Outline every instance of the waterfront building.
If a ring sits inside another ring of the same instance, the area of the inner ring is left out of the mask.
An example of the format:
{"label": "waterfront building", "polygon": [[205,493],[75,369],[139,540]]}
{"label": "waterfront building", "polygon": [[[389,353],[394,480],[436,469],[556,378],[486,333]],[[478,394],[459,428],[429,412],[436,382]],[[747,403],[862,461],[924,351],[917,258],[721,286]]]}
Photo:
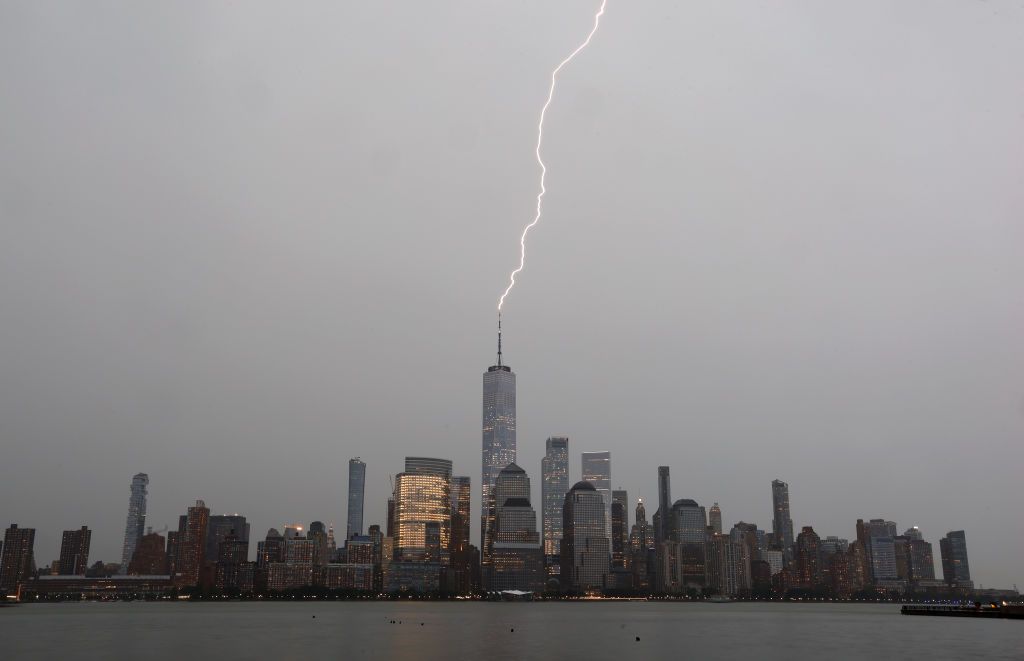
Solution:
{"label": "waterfront building", "polygon": [[845,599],[849,599],[853,591],[853,585],[851,581],[851,557],[845,550],[839,549],[830,556],[828,562],[828,570],[831,593],[834,598]]}
{"label": "waterfront building", "polygon": [[137,544],[145,532],[145,522],[149,479],[147,474],[138,472],[133,478],[130,487],[129,505],[122,547],[121,574],[126,574]]}
{"label": "waterfront building", "polygon": [[447,564],[450,545],[451,524],[450,461],[424,458],[406,458],[407,471],[396,476],[394,488],[394,497],[395,560],[405,562],[426,562],[432,558],[435,563]]}
{"label": "waterfront building", "polygon": [[471,481],[469,476],[456,476],[451,478],[450,485],[451,513],[451,553],[464,552],[470,545],[471,507]]}
{"label": "waterfront building", "polygon": [[784,555],[784,561],[787,565],[792,561],[793,555],[794,534],[791,514],[788,484],[777,479],[772,481],[773,519],[773,534]]}
{"label": "waterfront building", "polygon": [[277,530],[271,527],[268,531],[264,541],[258,542],[257,547],[257,567],[261,569],[266,569],[270,564],[284,562],[285,552],[285,537]]}
{"label": "waterfront building", "polygon": [[18,592],[18,588],[31,578],[35,567],[34,556],[34,544],[35,528],[19,528],[17,524],[11,524],[5,532],[2,549],[0,549],[0,597]]}
{"label": "waterfront building", "polygon": [[149,532],[142,537],[137,545],[127,572],[129,576],[156,576],[169,574],[167,554],[165,547],[165,538],[157,533]]}
{"label": "waterfront building", "polygon": [[355,535],[361,535],[363,530],[365,479],[366,465],[358,456],[349,460],[348,489],[346,540]]}
{"label": "waterfront building", "polygon": [[612,567],[624,568],[628,566],[629,546],[628,493],[623,490],[613,490],[612,495],[611,518],[612,535],[611,539],[612,557]]}
{"label": "waterfront building", "polygon": [[528,476],[522,468],[513,463],[502,470],[496,478],[492,494],[495,527],[490,555],[490,563],[484,568],[488,591],[516,590],[527,591],[539,591],[543,589],[544,576],[543,567],[543,552],[537,527],[536,514],[530,502],[530,482]]}
{"label": "waterfront building", "polygon": [[632,527],[630,535],[630,554],[629,569],[631,569],[633,589],[642,592],[650,591],[653,585],[652,574],[655,570],[656,558],[656,546],[654,528],[647,521],[645,507],[641,498],[639,499],[635,511],[635,522]]}
{"label": "waterfront building", "polygon": [[219,542],[216,558],[214,583],[219,593],[249,593],[253,591],[254,583],[254,572],[255,564],[248,561],[249,542],[236,534],[232,531]]}
{"label": "waterfront building", "polygon": [[671,535],[671,530],[665,525],[668,521],[669,517],[669,511],[672,504],[670,484],[670,468],[667,466],[658,466],[658,509],[655,514],[655,526],[656,542],[664,542],[670,539]]}
{"label": "waterfront building", "polygon": [[559,575],[559,565],[563,532],[562,527],[563,510],[565,495],[569,488],[569,472],[568,437],[549,437],[545,444],[546,451],[542,463],[542,513],[543,545],[548,575],[553,577]]}
{"label": "waterfront building", "polygon": [[58,572],[61,575],[84,575],[88,566],[88,557],[90,548],[91,532],[85,525],[77,530],[63,531]]}
{"label": "waterfront building", "polygon": [[718,503],[716,501],[708,512],[709,525],[712,530],[712,532],[721,534],[723,532],[722,519],[722,513]]}
{"label": "waterfront building", "polygon": [[611,504],[611,464],[610,451],[596,451],[594,452],[583,452],[581,458],[581,467],[582,481],[589,482],[601,496],[605,504],[605,521],[606,537],[611,538],[611,520],[610,516]]}
{"label": "waterfront building", "polygon": [[606,508],[604,499],[589,482],[581,481],[575,484],[566,495],[563,510],[563,529],[561,569],[561,580],[565,589],[579,593],[597,591],[603,589],[604,577],[608,572],[610,548],[605,523]]}
{"label": "waterfront building", "polygon": [[235,539],[242,540],[248,545],[250,537],[250,524],[246,521],[246,517],[235,513],[236,514],[213,515],[209,516],[204,553],[204,557],[212,561],[218,557],[220,543],[226,539],[229,535],[233,535]]}
{"label": "waterfront building", "polygon": [[921,581],[929,581],[935,579],[933,552],[932,544],[922,539],[911,538],[908,543],[909,549],[909,579],[914,582]]}
{"label": "waterfront building", "polygon": [[329,552],[329,542],[327,530],[323,522],[319,521],[313,521],[310,525],[306,536],[308,540],[312,542],[313,554],[313,562],[314,566],[321,567],[325,565],[330,561]]}
{"label": "waterfront building", "polygon": [[499,328],[498,363],[492,366],[483,374],[482,405],[482,461],[481,484],[481,549],[486,550],[490,546],[488,536],[492,530],[493,521],[488,521],[489,505],[491,501],[491,490],[500,471],[508,465],[516,462],[516,376],[509,366],[502,364],[500,330]]}
{"label": "waterfront building", "polygon": [[202,500],[197,500],[195,506],[189,507],[186,517],[184,530],[179,530],[178,557],[176,564],[177,580],[180,585],[188,587],[193,587],[199,584],[201,573],[205,560],[205,552],[209,515],[209,509]]}
{"label": "waterfront building", "polygon": [[689,588],[698,589],[704,586],[706,579],[705,556],[705,542],[707,534],[707,517],[705,508],[692,499],[679,499],[671,506],[669,527],[672,532],[670,541],[676,542],[678,546],[669,550],[669,557],[675,557],[675,564],[671,566],[671,582],[679,590],[684,590]]}
{"label": "waterfront building", "polygon": [[949,586],[964,587],[973,587],[967,553],[965,532],[961,530],[948,532],[946,536],[940,539],[940,550],[943,573],[943,579]]}
{"label": "waterfront building", "polygon": [[796,550],[797,580],[802,588],[808,590],[818,590],[823,584],[823,573],[821,563],[821,556],[820,539],[811,526],[805,526],[797,537],[796,544]]}
{"label": "waterfront building", "polygon": [[708,589],[713,593],[725,596],[737,596],[750,590],[750,561],[746,545],[732,540],[731,536],[713,532],[708,535],[705,543],[706,569],[706,581]]}
{"label": "waterfront building", "polygon": [[344,563],[340,564],[328,564],[320,570],[318,584],[325,588],[335,590],[346,590],[368,592],[374,590],[375,569],[373,564],[357,563]]}
{"label": "waterfront building", "polygon": [[894,580],[898,578],[895,549],[895,538],[890,536],[879,537],[873,536],[870,540],[869,554],[871,561],[871,576],[875,584],[882,580]]}

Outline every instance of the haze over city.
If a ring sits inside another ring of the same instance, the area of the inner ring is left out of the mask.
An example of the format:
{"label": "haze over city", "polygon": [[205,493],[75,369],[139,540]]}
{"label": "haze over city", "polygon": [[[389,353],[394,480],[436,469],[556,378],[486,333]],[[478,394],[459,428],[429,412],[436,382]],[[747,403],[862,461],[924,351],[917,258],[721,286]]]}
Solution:
{"label": "haze over city", "polygon": [[[320,519],[344,530],[348,458],[359,455],[367,465],[365,522],[383,524],[390,480],[408,455],[450,458],[456,474],[473,477],[474,515],[480,508],[480,374],[495,361],[495,303],[518,259],[518,239],[536,195],[535,120],[550,68],[586,30],[594,2],[355,3],[299,5],[5,5],[0,22],[0,304],[0,522],[35,526],[37,563],[55,558],[63,529],[92,528],[92,559],[119,561],[130,476],[150,475],[148,525],[169,527],[199,497],[216,513],[243,512],[259,540],[268,528]],[[531,235],[529,262],[504,307],[504,359],[518,374],[518,463],[532,475],[535,504],[546,437],[570,437],[570,483],[580,479],[580,451],[611,450],[613,487],[656,503],[656,466],[672,466],[673,496],[720,504],[727,527],[740,520],[771,527],[771,479],[788,481],[794,525],[853,539],[855,519],[884,517],[936,541],[950,529],[967,531],[974,583],[1008,588],[1022,576],[1019,479],[1024,460],[1024,301],[1024,87],[1024,11],[1013,2],[873,1],[854,3],[614,3],[594,45],[561,82],[544,145],[549,171],[544,223]]]}

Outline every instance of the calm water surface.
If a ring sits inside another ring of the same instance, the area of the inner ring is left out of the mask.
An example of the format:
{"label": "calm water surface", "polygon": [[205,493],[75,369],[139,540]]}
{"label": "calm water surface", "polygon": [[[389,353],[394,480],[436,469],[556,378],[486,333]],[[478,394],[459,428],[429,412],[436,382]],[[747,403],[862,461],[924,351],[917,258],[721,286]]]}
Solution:
{"label": "calm water surface", "polygon": [[860,659],[1024,659],[1024,621],[900,616],[899,606],[868,604],[722,604],[623,602],[571,603],[532,603],[331,602],[269,603],[97,603],[29,604],[0,609],[0,658],[7,659],[272,659],[276,661],[320,659],[567,659]]}

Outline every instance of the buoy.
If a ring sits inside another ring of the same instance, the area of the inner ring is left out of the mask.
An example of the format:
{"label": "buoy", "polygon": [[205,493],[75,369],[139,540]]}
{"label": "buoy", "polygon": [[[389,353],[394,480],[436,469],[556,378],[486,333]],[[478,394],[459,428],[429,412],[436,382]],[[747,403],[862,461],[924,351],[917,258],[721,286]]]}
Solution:
{"label": "buoy", "polygon": [[637,635],[635,639],[638,643],[640,641],[640,637],[638,636]]}

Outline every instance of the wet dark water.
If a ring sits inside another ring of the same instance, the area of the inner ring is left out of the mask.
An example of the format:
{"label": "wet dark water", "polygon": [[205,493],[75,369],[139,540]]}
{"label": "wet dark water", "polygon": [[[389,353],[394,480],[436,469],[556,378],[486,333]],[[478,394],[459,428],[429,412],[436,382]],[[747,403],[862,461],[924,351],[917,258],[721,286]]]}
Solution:
{"label": "wet dark water", "polygon": [[727,604],[622,602],[517,604],[513,603],[343,602],[265,603],[98,603],[26,604],[0,610],[0,659],[254,659],[296,660],[347,659],[648,659],[1024,659],[1024,621],[901,616],[897,605],[857,604]]}

